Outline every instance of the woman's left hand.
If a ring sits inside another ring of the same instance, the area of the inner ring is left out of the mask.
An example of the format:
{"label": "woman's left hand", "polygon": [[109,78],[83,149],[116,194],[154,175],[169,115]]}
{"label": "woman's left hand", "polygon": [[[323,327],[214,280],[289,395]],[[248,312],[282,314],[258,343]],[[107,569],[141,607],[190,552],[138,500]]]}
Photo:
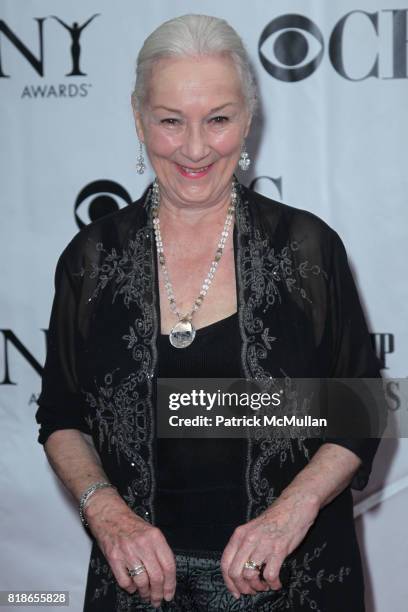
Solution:
{"label": "woman's left hand", "polygon": [[[296,491],[279,497],[269,508],[256,518],[236,528],[223,553],[221,561],[221,567],[226,586],[234,596],[238,597],[242,594],[255,594],[259,591],[276,590],[282,588],[279,574],[283,561],[301,542],[315,520],[319,510],[319,504],[315,496]],[[244,563],[250,560],[263,566],[263,580],[260,579],[259,571],[255,569],[244,569]]]}

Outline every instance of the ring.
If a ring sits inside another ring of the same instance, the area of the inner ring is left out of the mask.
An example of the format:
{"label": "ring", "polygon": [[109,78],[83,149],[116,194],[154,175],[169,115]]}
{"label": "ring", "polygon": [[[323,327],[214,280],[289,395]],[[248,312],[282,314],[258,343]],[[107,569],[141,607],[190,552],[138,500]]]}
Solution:
{"label": "ring", "polygon": [[243,567],[246,569],[256,570],[260,572],[262,568],[262,563],[259,563],[259,564],[252,560],[249,560],[245,562]]}
{"label": "ring", "polygon": [[146,571],[145,565],[141,564],[137,566],[134,566],[136,567],[129,569],[128,567],[128,573],[130,577],[133,577],[138,575]]}

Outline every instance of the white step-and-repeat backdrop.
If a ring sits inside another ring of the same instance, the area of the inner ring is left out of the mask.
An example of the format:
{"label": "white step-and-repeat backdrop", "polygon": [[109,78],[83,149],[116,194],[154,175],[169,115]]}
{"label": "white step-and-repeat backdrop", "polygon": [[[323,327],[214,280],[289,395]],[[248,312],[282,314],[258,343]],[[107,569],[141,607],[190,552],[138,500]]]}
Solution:
{"label": "white step-and-repeat backdrop", "polygon": [[[262,193],[316,213],[338,231],[345,243],[367,313],[373,341],[387,377],[408,376],[407,257],[408,231],[408,56],[408,2],[389,0],[296,1],[292,0],[210,0],[134,1],[0,0],[0,170],[1,174],[0,269],[0,399],[1,497],[0,589],[70,590],[72,612],[81,611],[90,544],[79,522],[77,510],[50,470],[41,446],[36,442],[37,426],[34,419],[53,290],[53,275],[57,258],[72,236],[85,224],[138,198],[152,177],[149,173],[141,178],[134,169],[138,150],[130,104],[136,55],[146,35],[164,20],[193,11],[224,17],[243,35],[259,80],[262,104],[247,147],[255,163],[243,181]],[[368,612],[402,612],[407,609],[408,531],[408,445],[405,440],[383,440],[368,487],[355,498],[356,520],[365,568]],[[406,410],[394,385],[392,402],[395,410]]]}

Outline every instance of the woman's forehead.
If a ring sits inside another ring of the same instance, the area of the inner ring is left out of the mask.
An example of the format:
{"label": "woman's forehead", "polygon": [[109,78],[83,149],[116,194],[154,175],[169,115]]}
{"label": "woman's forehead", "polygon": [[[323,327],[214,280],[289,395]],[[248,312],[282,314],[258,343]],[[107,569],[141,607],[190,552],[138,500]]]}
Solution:
{"label": "woman's forehead", "polygon": [[230,58],[221,56],[207,56],[196,58],[168,58],[160,60],[153,66],[148,89],[148,102],[151,107],[163,105],[170,107],[175,104],[188,104],[194,101],[211,101],[213,108],[230,101],[236,103],[242,101],[242,92],[241,83],[235,66]]}

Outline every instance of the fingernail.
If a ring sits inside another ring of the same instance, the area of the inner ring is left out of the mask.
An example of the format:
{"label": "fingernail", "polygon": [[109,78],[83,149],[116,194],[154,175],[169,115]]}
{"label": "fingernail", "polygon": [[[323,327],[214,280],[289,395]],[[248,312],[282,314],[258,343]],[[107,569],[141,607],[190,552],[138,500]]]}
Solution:
{"label": "fingernail", "polygon": [[240,597],[240,594],[236,592],[233,592],[232,595],[237,599],[241,598]]}

